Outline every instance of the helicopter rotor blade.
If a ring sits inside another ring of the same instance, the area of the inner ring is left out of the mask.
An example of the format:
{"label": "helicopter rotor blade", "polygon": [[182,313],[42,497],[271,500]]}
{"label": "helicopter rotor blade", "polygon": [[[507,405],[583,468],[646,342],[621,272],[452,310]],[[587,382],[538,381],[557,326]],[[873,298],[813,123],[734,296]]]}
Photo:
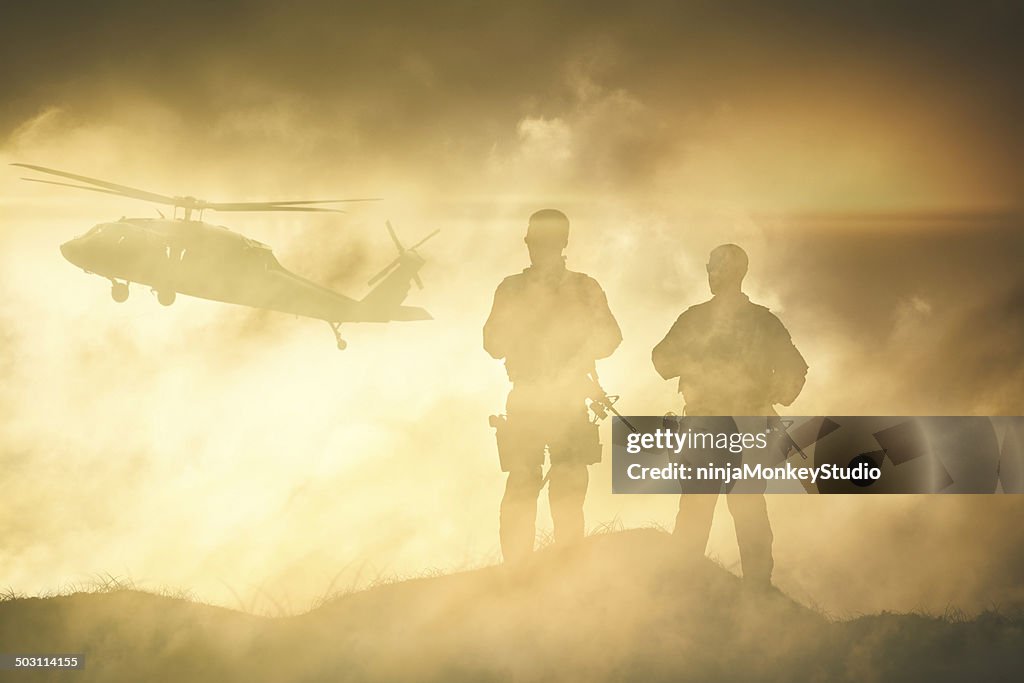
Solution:
{"label": "helicopter rotor blade", "polygon": [[346,211],[337,209],[292,205],[286,205],[274,203],[203,203],[198,206],[204,210],[210,210],[224,212],[314,212],[347,213]]}
{"label": "helicopter rotor blade", "polygon": [[423,244],[428,240],[440,233],[440,229],[437,229],[411,247],[409,248],[409,252],[414,250]]}
{"label": "helicopter rotor blade", "polygon": [[69,185],[81,189],[93,189],[132,198],[158,203],[174,205],[178,205],[178,200],[172,197],[151,192],[98,179],[40,166],[17,163],[13,163],[12,165],[78,181],[97,186],[97,188]]}
{"label": "helicopter rotor blade", "polygon": [[267,204],[279,206],[283,206],[307,204],[347,203],[354,202],[383,201],[383,198],[347,198],[345,199],[302,200],[274,201],[255,202],[252,204]]}
{"label": "helicopter rotor blade", "polygon": [[401,257],[394,260],[386,266],[368,281],[368,286],[372,286],[385,277],[401,263]]}
{"label": "helicopter rotor blade", "polygon": [[[295,211],[347,213],[342,210],[312,207],[292,206],[286,204],[294,204],[290,203],[249,203],[233,204],[223,203],[200,205],[204,209],[226,211]],[[21,179],[30,182],[42,183],[93,191],[120,196],[124,196],[122,192],[100,188],[48,180],[21,177]]]}
{"label": "helicopter rotor blade", "polygon": [[389,235],[399,252],[399,256],[391,262],[375,275],[368,281],[368,286],[372,286],[389,274],[392,270],[400,265],[406,250],[399,240],[390,220],[386,220],[385,224]]}
{"label": "helicopter rotor blade", "polygon": [[[399,256],[386,266],[368,281],[368,286],[372,286],[389,274],[392,270],[400,265],[407,256],[407,252],[413,252],[416,258],[422,262],[422,260],[414,250],[439,233],[440,229],[434,231],[409,248],[405,248],[398,239],[396,234],[390,221],[386,221],[386,226],[391,237],[399,251]],[[421,290],[425,287],[417,271],[412,274],[412,279]]]}
{"label": "helicopter rotor blade", "polygon": [[387,230],[399,253],[400,254],[404,253],[406,250],[399,240],[390,222],[390,220],[386,220],[386,226]]}
{"label": "helicopter rotor blade", "polygon": [[[418,247],[441,231],[439,227],[421,240],[411,247],[408,250],[416,254],[416,248]],[[423,288],[423,282],[420,278],[420,273],[418,272],[413,275],[413,279],[422,291]],[[420,257],[417,252],[417,257]]]}
{"label": "helicopter rotor blade", "polygon": [[70,183],[23,177],[19,179],[30,182],[41,183],[86,190],[104,193],[119,196],[123,196],[122,193],[97,187],[92,187],[84,185],[78,185]]}
{"label": "helicopter rotor blade", "polygon": [[[305,200],[249,202],[206,202],[202,205],[204,209],[220,211],[263,211],[286,210],[290,207],[318,204],[367,201],[377,201],[376,197],[365,199]],[[311,210],[322,210],[342,212],[338,209],[317,209],[310,207]]]}
{"label": "helicopter rotor blade", "polygon": [[28,164],[14,163],[11,165],[81,182],[88,185],[78,185],[38,179],[24,178],[26,180],[100,192],[195,210],[240,211],[259,211],[280,212],[284,211],[345,213],[339,209],[315,207],[308,205],[371,201],[378,201],[382,198],[365,198],[310,200],[297,200],[254,202],[210,202],[190,197],[173,197],[51,168]]}
{"label": "helicopter rotor blade", "polygon": [[[419,256],[415,250],[420,246],[440,232],[439,228],[425,237],[408,249],[411,252],[416,253],[417,257]],[[424,286],[418,272],[413,274],[413,281],[417,284],[418,288],[422,290]]]}

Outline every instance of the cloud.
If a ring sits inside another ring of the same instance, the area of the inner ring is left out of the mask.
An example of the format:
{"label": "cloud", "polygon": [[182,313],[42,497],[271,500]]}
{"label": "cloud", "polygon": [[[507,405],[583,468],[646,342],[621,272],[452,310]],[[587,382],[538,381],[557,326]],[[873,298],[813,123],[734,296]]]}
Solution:
{"label": "cloud", "polygon": [[[644,6],[626,16],[610,4],[520,4],[503,10],[389,5],[355,10],[331,4],[226,3],[165,13],[152,3],[118,4],[95,17],[88,3],[72,3],[55,13],[24,4],[4,24],[0,159],[50,165],[164,192],[236,200],[328,196],[385,196],[386,203],[352,206],[345,216],[206,215],[270,245],[286,267],[356,298],[395,252],[381,225],[390,217],[408,244],[438,226],[443,233],[424,247],[426,288],[409,299],[434,313],[435,322],[345,328],[350,349],[339,355],[323,324],[182,297],[165,310],[139,285],[122,307],[109,301],[108,284],[61,261],[56,244],[104,219],[154,213],[148,205],[4,179],[0,263],[0,450],[6,470],[33,475],[4,501],[19,531],[0,552],[0,583],[41,591],[86,572],[129,570],[136,579],[194,587],[202,598],[232,602],[220,579],[312,599],[345,565],[359,559],[401,574],[495,556],[497,502],[502,485],[485,416],[502,408],[506,386],[502,368],[480,350],[480,329],[498,281],[527,265],[522,236],[527,215],[541,206],[561,206],[573,220],[568,263],[599,279],[624,330],[624,345],[601,369],[606,383],[634,413],[678,409],[679,398],[649,368],[649,352],[681,310],[708,297],[703,264],[712,246],[735,240],[752,255],[747,291],[779,312],[812,369],[794,412],[1014,412],[1021,403],[1019,224],[880,225],[865,213],[908,209],[997,208],[1018,197],[1020,108],[1007,10],[907,12],[893,7],[789,12],[752,4],[744,22],[725,9]],[[896,610],[912,599],[975,604],[1017,589],[1015,553],[928,521],[933,508],[1014,539],[1012,501],[857,500],[774,501],[781,573],[831,609],[856,611],[875,587],[800,575],[806,565],[828,577],[865,560],[880,572],[908,534],[891,521],[910,518],[920,539],[993,561],[992,586],[961,580],[965,565],[923,561],[930,598],[899,581],[885,599]],[[595,468],[587,512],[590,523],[671,524],[675,500],[612,498],[605,465]],[[710,550],[728,562],[736,555],[727,516],[717,524]],[[799,219],[807,209],[854,215],[843,225]],[[307,582],[292,585],[288,568],[303,564]],[[30,537],[47,538],[47,547],[24,548]],[[801,522],[815,504],[830,512]]]}

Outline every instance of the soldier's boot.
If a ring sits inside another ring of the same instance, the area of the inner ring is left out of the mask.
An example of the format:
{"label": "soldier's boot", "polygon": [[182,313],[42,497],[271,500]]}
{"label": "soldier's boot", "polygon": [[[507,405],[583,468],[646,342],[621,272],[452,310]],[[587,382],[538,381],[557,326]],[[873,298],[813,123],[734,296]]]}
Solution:
{"label": "soldier's boot", "polygon": [[767,589],[771,584],[771,577],[774,565],[772,553],[773,536],[767,512],[766,500],[764,494],[732,494],[726,497],[730,511],[733,517],[740,554],[744,583],[753,588]]}
{"label": "soldier's boot", "polygon": [[499,524],[499,535],[503,558],[506,564],[520,563],[532,554],[534,546],[537,509],[537,502],[542,480],[540,467],[509,471],[505,491],[500,505]]}
{"label": "soldier's boot", "polygon": [[586,465],[561,463],[551,466],[549,498],[554,528],[555,542],[559,544],[571,543],[583,539],[585,530],[583,506],[589,481],[589,474]]}
{"label": "soldier's boot", "polygon": [[679,507],[673,532],[673,538],[684,561],[697,564],[705,558],[705,551],[710,534],[718,493],[685,493],[680,496]]}

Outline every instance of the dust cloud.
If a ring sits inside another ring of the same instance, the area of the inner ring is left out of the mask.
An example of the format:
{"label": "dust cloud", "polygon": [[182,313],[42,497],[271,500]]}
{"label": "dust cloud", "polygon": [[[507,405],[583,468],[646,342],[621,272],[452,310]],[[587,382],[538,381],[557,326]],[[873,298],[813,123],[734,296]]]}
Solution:
{"label": "dust cloud", "polygon": [[[325,593],[393,577],[478,566],[497,561],[497,507],[503,484],[487,416],[503,409],[505,371],[481,349],[481,328],[498,281],[528,265],[523,236],[530,212],[548,206],[564,209],[572,223],[567,264],[598,279],[624,332],[624,343],[598,370],[625,413],[656,414],[680,408],[679,396],[652,369],[649,352],[684,308],[709,298],[703,264],[711,247],[735,241],[751,255],[746,293],[779,314],[811,368],[792,414],[1019,414],[1024,397],[1021,253],[1019,96],[1003,16],[971,21],[937,9],[927,36],[896,10],[882,19],[845,10],[788,23],[762,8],[740,29],[714,10],[681,10],[663,23],[640,11],[630,20],[591,2],[558,10],[527,4],[501,18],[479,10],[367,9],[342,18],[330,7],[227,4],[198,24],[155,16],[143,7],[121,6],[97,32],[77,33],[74,7],[52,21],[26,11],[7,26],[42,38],[34,45],[14,35],[3,44],[5,95],[0,128],[0,458],[4,493],[0,513],[0,583],[30,594],[59,590],[110,573],[145,587],[187,587],[205,601],[258,611],[304,611]],[[224,200],[383,196],[385,202],[349,206],[345,215],[207,214],[206,218],[271,245],[282,265],[351,296],[362,297],[368,279],[395,256],[383,222],[390,218],[407,244],[439,227],[442,234],[423,247],[425,288],[408,299],[435,315],[431,322],[346,326],[349,349],[340,354],[323,323],[182,297],[165,309],[140,285],[123,306],[111,302],[106,281],[85,275],[60,258],[58,244],[102,221],[157,214],[145,203],[21,182],[11,162],[42,164],[161,192]],[[774,497],[768,501],[776,536],[776,580],[782,590],[838,614],[960,605],[964,610],[1023,600],[1024,541],[1018,497]],[[609,462],[594,467],[586,510],[589,527],[671,525],[675,497],[612,497]],[[736,572],[739,560],[728,514],[718,514],[708,552]],[[937,51],[949,43],[965,55],[959,63]]]}

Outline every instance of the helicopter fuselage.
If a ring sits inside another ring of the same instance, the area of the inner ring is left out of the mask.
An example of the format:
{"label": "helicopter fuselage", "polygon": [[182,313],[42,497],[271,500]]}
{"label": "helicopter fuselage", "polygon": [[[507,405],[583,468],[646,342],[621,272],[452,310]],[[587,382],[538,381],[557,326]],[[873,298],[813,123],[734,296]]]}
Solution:
{"label": "helicopter fuselage", "polygon": [[[368,282],[374,287],[360,300],[349,298],[283,268],[268,246],[222,227],[190,219],[196,212],[201,218],[203,211],[257,212],[342,212],[327,206],[345,202],[376,201],[380,198],[348,199],[317,199],[246,202],[212,202],[189,196],[169,196],[96,178],[31,164],[15,163],[11,165],[63,179],[59,181],[27,177],[23,180],[137,199],[174,207],[175,218],[126,218],[97,225],[83,235],[60,245],[61,254],[72,264],[110,280],[112,298],[119,303],[128,300],[130,283],[150,285],[162,305],[172,305],[178,293],[206,299],[293,314],[328,321],[340,350],[347,345],[338,332],[342,322],[376,322],[430,320],[430,314],[422,308],[402,305],[413,282],[422,287],[418,272],[425,262],[415,250],[439,231],[435,231],[408,249],[401,244],[389,221],[384,222],[399,255]],[[179,208],[185,217],[176,218]]]}
{"label": "helicopter fuselage", "polygon": [[359,302],[299,276],[283,267],[268,246],[223,227],[199,221],[172,219],[125,218],[118,221],[98,224],[86,233],[61,245],[60,251],[68,261],[86,271],[109,279],[118,287],[120,282],[146,284],[157,292],[162,303],[172,303],[176,293],[217,301],[267,309],[334,322],[365,321],[373,316],[364,316]]}

